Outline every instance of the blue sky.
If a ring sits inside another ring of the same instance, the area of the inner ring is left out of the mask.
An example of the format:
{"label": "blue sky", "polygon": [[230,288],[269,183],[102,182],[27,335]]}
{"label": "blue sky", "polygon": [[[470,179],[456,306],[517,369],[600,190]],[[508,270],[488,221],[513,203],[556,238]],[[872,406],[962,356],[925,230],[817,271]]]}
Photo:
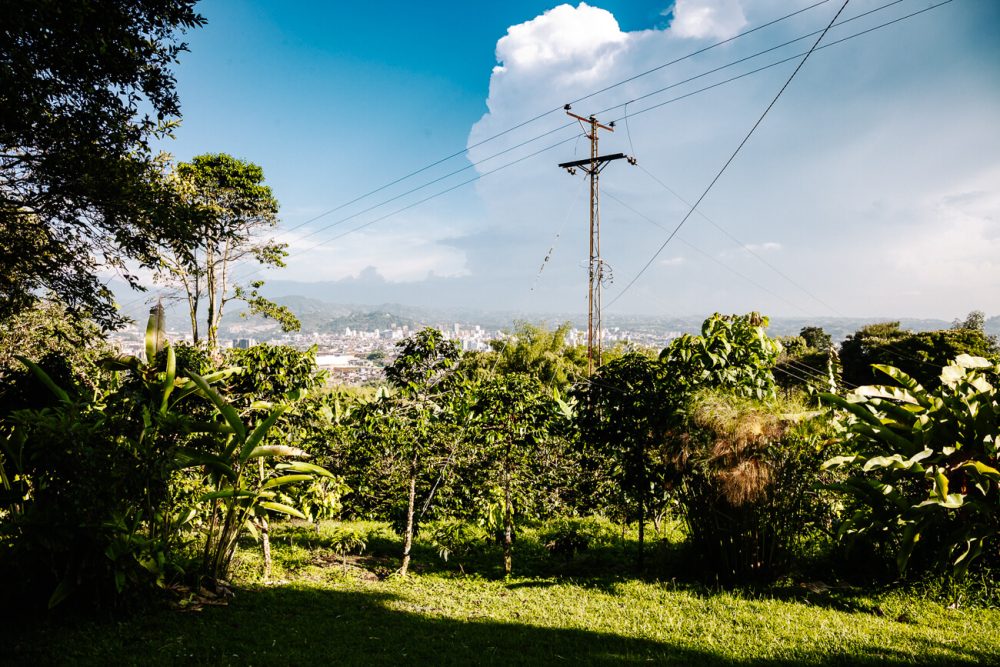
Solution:
{"label": "blue sky", "polygon": [[[287,270],[263,274],[277,290],[307,291],[295,282],[322,282],[309,290],[331,300],[567,312],[585,309],[586,210],[582,184],[554,167],[586,149],[557,112],[307,225],[303,223],[383,184],[550,109],[798,9],[817,0],[693,0],[562,5],[541,2],[335,3],[228,2],[208,0],[199,5],[209,25],[187,36],[191,50],[176,70],[184,117],[176,139],[163,147],[182,161],[202,152],[227,152],[261,164],[282,206],[282,237],[293,249]],[[920,316],[952,318],[975,308],[1000,314],[1000,39],[1000,4],[990,0],[958,0],[814,54],[726,174],[694,215],[635,285],[612,306],[615,313],[682,314],[756,309],[779,315]],[[812,43],[805,40],[629,105],[629,125],[602,139],[602,151],[636,153],[642,168],[613,164],[602,179],[604,250],[614,276],[604,300],[611,301],[652,255],[687,209],[661,182],[689,202],[695,200],[795,67],[794,61],[641,114],[655,104],[803,51]],[[585,114],[611,107],[824,27],[842,3],[830,0],[787,20],[582,102],[574,108]],[[830,31],[830,42],[935,4],[933,0],[903,0]],[[890,2],[852,0],[841,18],[850,18]],[[419,200],[479,175],[482,179],[421,204]],[[534,158],[527,154],[565,138],[564,145]],[[522,147],[517,145],[551,129],[554,134]],[[470,163],[509,149],[504,155],[473,167]],[[524,161],[494,173],[490,170],[523,156]],[[398,196],[394,202],[364,213],[364,208]],[[427,188],[407,195],[407,190],[439,178]],[[622,117],[621,107],[601,118]]]}

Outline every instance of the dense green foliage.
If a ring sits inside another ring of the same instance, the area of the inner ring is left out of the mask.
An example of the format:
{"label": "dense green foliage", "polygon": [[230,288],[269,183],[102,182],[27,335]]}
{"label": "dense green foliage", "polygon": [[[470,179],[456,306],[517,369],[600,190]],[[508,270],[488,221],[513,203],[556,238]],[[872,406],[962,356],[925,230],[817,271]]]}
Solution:
{"label": "dense green foliage", "polygon": [[892,366],[899,369],[928,389],[935,389],[940,383],[940,369],[961,354],[983,357],[995,361],[1000,360],[1000,351],[995,340],[985,334],[982,328],[965,328],[964,321],[961,328],[924,332],[911,332],[900,329],[898,322],[869,325],[848,337],[841,345],[840,358],[843,365],[843,380],[851,387],[874,384],[879,378],[872,365],[878,364]]}
{"label": "dense green foliage", "polygon": [[567,343],[567,336],[571,328],[568,322],[551,329],[521,321],[506,338],[490,342],[496,358],[490,360],[492,371],[502,374],[521,373],[535,376],[545,385],[562,389],[585,376],[587,365],[586,348],[578,345],[574,346]]}
{"label": "dense green foliage", "polygon": [[1000,433],[1000,405],[995,384],[999,367],[980,357],[962,355],[942,370],[937,388],[930,391],[896,367],[876,366],[896,384],[860,387],[846,397],[825,395],[827,401],[843,410],[841,419],[849,454],[829,460],[827,467],[849,466],[852,475],[837,487],[854,499],[851,512],[841,529],[847,535],[872,540],[895,552],[899,570],[904,571],[913,556],[925,567],[949,562],[961,575],[980,557],[1000,563],[1000,465],[997,440]]}
{"label": "dense green foliage", "polygon": [[49,404],[14,411],[0,423],[0,562],[4,563],[5,588],[29,602],[47,597],[50,608],[72,595],[82,603],[116,602],[119,595],[154,585],[163,588],[183,578],[191,565],[190,545],[201,537],[204,543],[204,565],[194,570],[217,582],[226,576],[240,534],[256,520],[262,525],[267,511],[304,516],[275,497],[279,488],[331,475],[318,466],[301,462],[269,464],[306,455],[297,448],[267,443],[266,437],[286,407],[278,406],[251,428],[212,385],[237,372],[227,367],[204,377],[178,363],[177,353],[165,340],[161,311],[151,315],[146,337],[146,361],[133,357],[109,357],[100,362],[107,372],[94,386],[60,386],[41,367],[22,357],[22,361],[53,396]]}
{"label": "dense green foliage", "polygon": [[[253,260],[265,267],[283,267],[287,255],[286,246],[261,235],[277,225],[278,204],[270,187],[264,183],[263,169],[258,165],[223,154],[198,155],[189,163],[178,163],[169,182],[183,203],[194,238],[161,245],[158,280],[176,289],[186,301],[193,339],[196,344],[204,337],[209,349],[214,351],[218,346],[218,330],[226,304],[234,300],[246,302],[249,315],[261,315],[277,320],[285,331],[299,330],[299,322],[288,308],[275,304],[258,293],[264,282],[259,280],[244,284],[235,281],[232,274],[235,263]],[[199,327],[199,318],[205,316],[205,329]]]}
{"label": "dense green foliage", "polygon": [[637,521],[639,526],[639,556],[641,560],[645,539],[644,529],[648,515],[659,516],[665,511],[669,497],[662,461],[664,444],[671,428],[675,425],[678,406],[664,391],[663,365],[656,360],[637,353],[630,353],[599,368],[589,381],[579,385],[574,393],[579,405],[578,422],[580,433],[579,445],[583,451],[585,463],[595,472],[594,492],[605,501],[605,511],[615,508],[614,515]]}
{"label": "dense green foliage", "polygon": [[661,353],[660,360],[665,365],[665,377],[672,393],[680,394],[704,387],[711,387],[730,390],[738,394],[763,399],[774,396],[774,381],[771,368],[781,349],[780,343],[766,335],[768,319],[756,313],[743,316],[724,316],[717,313],[703,323],[701,336],[685,334],[672,341]]}
{"label": "dense green foliage", "polygon": [[[331,561],[341,570],[392,540],[403,559],[381,565],[404,574],[442,562],[463,572],[489,557],[504,577],[546,561],[571,568],[620,543],[627,545],[616,568],[662,576],[693,576],[732,585],[770,581],[822,558],[849,577],[854,566],[832,547],[835,534],[875,539],[875,557],[892,558],[906,539],[906,524],[917,526],[920,572],[933,571],[940,554],[979,569],[994,548],[995,452],[983,450],[973,471],[967,458],[943,450],[936,466],[950,470],[944,512],[927,507],[929,477],[891,483],[911,509],[894,516],[852,498],[843,514],[837,493],[861,482],[819,464],[837,454],[892,458],[885,428],[859,432],[861,418],[842,418],[845,437],[837,439],[822,411],[811,411],[786,387],[779,398],[774,373],[783,356],[828,343],[820,331],[807,330],[784,346],[766,335],[766,317],[713,315],[699,335],[676,338],[658,356],[632,351],[609,361],[585,381],[552,381],[581,361],[564,336],[538,330],[491,352],[465,356],[441,332],[427,328],[401,341],[385,368],[386,385],[371,391],[330,390],[315,363],[315,352],[265,345],[228,352],[220,367],[200,348],[164,346],[158,333],[151,338],[150,364],[129,359],[111,363],[90,385],[101,412],[67,408],[59,396],[4,420],[4,557],[16,564],[40,548],[51,551],[46,577],[25,573],[52,591],[68,568],[68,554],[89,554],[87,581],[104,581],[104,600],[119,585],[134,591],[208,583],[225,593],[228,579],[246,575],[237,553],[252,540],[261,546],[264,578],[272,573],[273,534],[288,516],[313,522],[352,517],[391,522],[400,538],[345,529],[330,538]],[[106,425],[121,422],[147,450],[118,440],[86,484],[53,459],[23,469],[21,453],[59,429],[76,443],[104,442]],[[925,419],[912,405],[905,409],[915,423],[934,422],[985,443],[997,426],[986,420],[981,396],[971,403],[968,386],[985,391],[982,377],[968,375],[962,400],[971,407],[961,417],[955,400]],[[73,497],[84,496],[95,505],[75,533],[41,513],[44,483],[55,474]],[[684,543],[667,571],[660,557],[670,525],[683,525]],[[881,394],[870,404],[848,403],[883,424],[893,414]],[[30,513],[59,533],[29,540]],[[981,491],[963,490],[962,508],[953,505],[960,474]],[[128,385],[141,398],[122,403],[119,387]],[[903,476],[916,470],[888,464],[884,473]],[[141,474],[129,457],[146,450]],[[103,465],[125,456],[128,465]]]}
{"label": "dense green foliage", "polygon": [[4,3],[0,45],[0,318],[5,319],[31,305],[42,291],[52,292],[73,311],[90,312],[103,327],[121,323],[109,289],[96,275],[101,266],[120,270],[133,285],[139,285],[125,263],[131,260],[150,268],[157,266],[156,248],[162,243],[184,244],[193,236],[173,191],[162,181],[159,165],[149,149],[150,139],[166,135],[180,111],[172,68],[185,46],[177,37],[205,23],[190,0],[41,0]]}

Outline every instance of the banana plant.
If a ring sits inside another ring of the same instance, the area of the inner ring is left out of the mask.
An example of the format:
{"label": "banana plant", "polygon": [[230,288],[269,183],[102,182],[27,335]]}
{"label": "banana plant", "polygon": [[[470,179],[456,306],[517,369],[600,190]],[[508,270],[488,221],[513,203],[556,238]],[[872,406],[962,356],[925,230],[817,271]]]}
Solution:
{"label": "banana plant", "polygon": [[273,512],[306,520],[306,515],[294,507],[276,500],[281,487],[314,481],[318,477],[334,478],[333,474],[321,467],[298,459],[308,458],[308,453],[298,448],[286,445],[266,444],[268,435],[288,407],[282,404],[272,408],[268,416],[251,428],[246,425],[234,407],[201,376],[191,372],[191,378],[200,393],[211,401],[222,418],[217,430],[227,436],[219,454],[200,453],[196,458],[211,469],[215,488],[201,498],[211,504],[203,558],[205,572],[213,582],[225,581],[240,537],[245,530],[262,540],[265,559],[265,579],[269,576],[268,514]]}
{"label": "banana plant", "polygon": [[823,400],[839,409],[844,441],[852,453],[827,460],[824,468],[845,468],[850,476],[834,487],[855,499],[854,509],[841,528],[841,535],[867,535],[897,542],[897,566],[902,574],[915,550],[937,550],[926,555],[950,566],[954,574],[961,577],[987,550],[996,550],[1000,544],[1000,464],[997,457],[1000,434],[1000,393],[993,383],[1000,373],[1000,367],[985,359],[962,354],[941,370],[941,386],[931,392],[897,368],[876,364],[874,368],[894,381],[895,385],[863,386],[844,397],[824,393]]}
{"label": "banana plant", "polygon": [[[104,359],[100,366],[115,373],[102,379],[94,392],[69,391],[57,385],[41,367],[25,357],[18,358],[58,400],[47,416],[90,434],[97,445],[79,441],[65,444],[72,452],[89,446],[104,450],[112,458],[129,461],[130,482],[111,466],[100,470],[108,479],[92,482],[106,487],[116,485],[135,490],[98,506],[93,498],[73,496],[77,491],[65,488],[53,495],[31,484],[52,474],[50,457],[55,443],[32,434],[32,426],[46,421],[46,412],[26,411],[15,420],[25,426],[2,443],[6,458],[15,466],[19,500],[17,512],[22,514],[40,492],[46,494],[45,504],[67,504],[63,512],[77,511],[103,518],[78,529],[100,536],[92,542],[103,542],[100,556],[68,549],[65,576],[48,602],[51,608],[73,592],[80,580],[81,563],[107,559],[111,564],[115,588],[120,594],[126,586],[142,578],[136,568],[150,572],[157,583],[164,586],[172,551],[184,537],[191,519],[192,507],[174,508],[170,481],[175,470],[195,464],[182,455],[184,443],[193,435],[214,430],[212,423],[199,424],[178,410],[178,403],[198,389],[178,366],[176,353],[166,340],[161,309],[156,307],[151,314],[146,331],[145,360],[131,355]],[[208,381],[218,381],[233,372],[231,368],[210,375]],[[8,474],[0,474],[5,487],[12,481]]]}

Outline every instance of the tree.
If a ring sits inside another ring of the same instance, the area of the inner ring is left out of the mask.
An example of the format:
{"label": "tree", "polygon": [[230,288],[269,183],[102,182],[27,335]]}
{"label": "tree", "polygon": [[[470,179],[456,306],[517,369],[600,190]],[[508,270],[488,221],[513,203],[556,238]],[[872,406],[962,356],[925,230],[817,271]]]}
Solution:
{"label": "tree", "polygon": [[822,327],[810,326],[806,326],[801,329],[799,335],[804,340],[806,347],[821,351],[825,351],[831,348],[832,344],[832,337]]}
{"label": "tree", "polygon": [[994,339],[986,335],[981,328],[958,328],[924,332],[913,332],[901,329],[898,321],[867,325],[845,339],[841,346],[840,357],[843,364],[843,377],[845,382],[855,386],[873,384],[879,380],[873,368],[874,364],[889,365],[897,368],[913,378],[928,390],[932,390],[940,385],[940,369],[961,354],[983,357],[993,361],[1000,360],[1000,349]]}
{"label": "tree", "polygon": [[16,357],[20,355],[37,360],[45,368],[49,359],[61,361],[83,381],[88,380],[87,373],[93,370],[98,359],[107,355],[110,351],[98,328],[90,321],[70,313],[59,303],[43,299],[35,305],[7,319],[0,328],[0,401],[8,410],[21,403],[19,393],[24,388],[11,380],[25,376],[26,370]]}
{"label": "tree", "polygon": [[589,460],[596,459],[620,494],[622,505],[631,504],[636,507],[639,530],[639,545],[638,560],[641,566],[643,556],[645,525],[649,509],[653,509],[655,515],[663,505],[665,487],[658,456],[673,420],[675,408],[663,394],[662,366],[655,360],[637,353],[630,353],[621,358],[601,366],[588,382],[582,384],[574,391],[579,403],[577,414],[581,432],[581,443]]}
{"label": "tree", "polygon": [[408,494],[404,534],[404,547],[400,572],[406,576],[410,560],[414,528],[414,517],[417,479],[426,455],[439,440],[438,434],[444,423],[444,392],[458,362],[459,350],[454,341],[447,340],[439,330],[426,328],[397,344],[398,356],[385,370],[386,377],[397,392],[395,398],[385,393],[381,406],[396,428],[389,430],[404,431],[397,442],[407,462]]}
{"label": "tree", "polygon": [[533,487],[532,480],[533,461],[557,416],[554,399],[543,390],[541,383],[537,378],[521,373],[497,374],[477,387],[475,399],[474,437],[479,446],[484,465],[498,477],[503,499],[502,515],[504,564],[505,575],[512,573],[512,550],[515,515],[517,507],[528,503],[527,493]]}
{"label": "tree", "polygon": [[660,354],[660,361],[665,367],[665,380],[672,388],[669,392],[677,397],[704,387],[733,390],[737,394],[760,399],[774,396],[774,379],[771,369],[781,350],[781,344],[767,336],[768,318],[757,313],[724,316],[716,313],[704,322],[701,336],[683,335],[673,340]]}
{"label": "tree", "polygon": [[250,314],[258,314],[277,320],[285,331],[297,330],[300,324],[291,311],[262,297],[258,290],[265,284],[260,280],[244,285],[234,281],[233,270],[238,262],[253,260],[264,266],[283,267],[286,245],[261,236],[261,232],[276,226],[278,205],[269,186],[265,185],[262,167],[224,154],[208,154],[195,157],[191,163],[179,163],[173,172],[173,181],[178,194],[189,205],[193,229],[197,232],[197,242],[168,245],[164,248],[158,279],[177,288],[187,302],[193,338],[197,344],[200,339],[199,319],[203,300],[206,308],[205,340],[210,351],[218,348],[218,330],[226,303],[235,300],[246,301]]}
{"label": "tree", "polygon": [[0,42],[0,319],[29,307],[41,291],[52,291],[71,311],[90,312],[104,328],[123,323],[110,291],[96,276],[102,268],[116,269],[136,288],[139,282],[128,270],[130,260],[151,268],[157,263],[155,248],[166,241],[183,247],[191,232],[183,216],[176,215],[177,201],[162,179],[149,147],[150,138],[166,136],[181,111],[171,67],[186,48],[178,35],[205,22],[194,10],[194,0],[41,0],[4,3]]}
{"label": "tree", "polygon": [[956,320],[953,322],[952,329],[960,329],[980,331],[984,331],[986,319],[984,311],[975,310],[970,312],[964,320]]}
{"label": "tree", "polygon": [[587,365],[586,348],[566,343],[571,324],[565,323],[553,329],[520,321],[506,339],[491,341],[491,348],[498,358],[496,362],[496,372],[505,373],[516,372],[534,375],[545,385],[562,389],[579,377],[584,376]]}

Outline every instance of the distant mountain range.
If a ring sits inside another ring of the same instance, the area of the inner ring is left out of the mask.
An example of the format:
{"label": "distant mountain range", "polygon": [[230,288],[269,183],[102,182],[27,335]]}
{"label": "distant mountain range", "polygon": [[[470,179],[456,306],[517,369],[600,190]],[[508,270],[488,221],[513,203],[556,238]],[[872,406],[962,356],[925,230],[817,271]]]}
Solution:
{"label": "distant mountain range", "polygon": [[[456,323],[464,326],[477,324],[488,330],[507,330],[519,321],[547,324],[553,326],[566,322],[582,330],[586,325],[585,313],[547,313],[507,311],[489,311],[470,308],[436,308],[412,306],[398,303],[367,304],[347,303],[333,303],[309,296],[291,295],[272,297],[274,301],[291,309],[301,322],[303,331],[325,333],[343,332],[347,328],[366,331],[407,326],[413,330],[427,325],[448,330]],[[949,328],[953,323],[944,319],[824,317],[771,317],[769,332],[773,335],[795,335],[805,326],[821,326],[836,340],[841,340],[866,324],[898,320],[904,329],[923,331]],[[655,316],[608,314],[604,316],[604,327],[650,333],[698,333],[706,315],[674,316]],[[240,304],[233,303],[226,312],[222,326],[224,336],[253,330],[256,336],[279,329],[275,323],[258,317],[243,318]],[[168,324],[173,328],[183,328],[188,320],[184,303],[166,303]],[[134,300],[122,300],[130,306],[124,312],[138,322],[144,322],[150,307]],[[1000,336],[1000,316],[987,318],[985,325],[987,333]]]}
{"label": "distant mountain range", "polygon": [[[407,326],[413,330],[427,325],[448,330],[453,324],[478,325],[490,330],[510,329],[518,320],[554,326],[565,322],[582,329],[587,325],[585,315],[580,313],[555,313],[545,314],[505,311],[485,311],[463,308],[440,309],[416,307],[395,303],[373,305],[355,304],[337,304],[302,296],[286,296],[273,299],[278,303],[291,309],[301,321],[303,331],[328,333],[342,332],[347,328],[367,331]],[[800,318],[776,317],[770,319],[770,335],[795,335],[805,326],[821,326],[836,340],[840,340],[864,326],[873,322],[896,321],[892,318],[864,318],[832,317]],[[616,327],[632,331],[698,333],[707,314],[676,317],[607,314],[604,318],[604,327]],[[917,331],[945,329],[952,326],[952,322],[939,319],[900,318],[901,328]],[[237,310],[226,314],[224,326],[240,328],[248,324],[260,326],[266,323],[259,318],[242,319]],[[1000,334],[1000,315],[986,320],[986,332],[996,335]]]}

